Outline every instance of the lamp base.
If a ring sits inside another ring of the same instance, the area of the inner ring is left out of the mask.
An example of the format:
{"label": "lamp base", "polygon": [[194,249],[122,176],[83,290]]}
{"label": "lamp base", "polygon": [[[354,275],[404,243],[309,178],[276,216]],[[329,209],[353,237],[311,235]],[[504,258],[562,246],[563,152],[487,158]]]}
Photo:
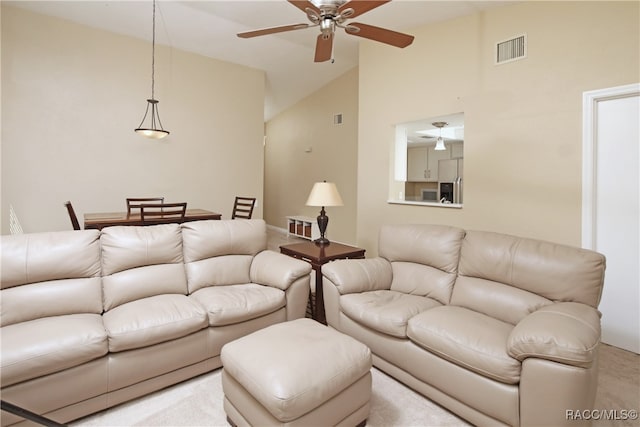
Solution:
{"label": "lamp base", "polygon": [[325,246],[329,244],[329,239],[325,238],[325,234],[329,219],[325,212],[324,205],[321,209],[320,214],[317,218],[317,223],[319,228],[320,234],[320,238],[314,240],[315,244],[321,246]]}
{"label": "lamp base", "polygon": [[319,238],[314,240],[314,243],[318,246],[327,246],[331,243],[330,242],[327,238],[323,237],[321,237]]}

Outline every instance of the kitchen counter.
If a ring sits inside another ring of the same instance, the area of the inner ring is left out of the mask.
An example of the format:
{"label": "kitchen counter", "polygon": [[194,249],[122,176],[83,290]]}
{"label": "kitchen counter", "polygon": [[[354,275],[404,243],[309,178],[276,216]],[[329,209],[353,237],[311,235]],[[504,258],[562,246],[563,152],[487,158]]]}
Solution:
{"label": "kitchen counter", "polygon": [[413,205],[420,206],[438,207],[449,208],[455,208],[459,209],[463,207],[463,204],[433,202],[418,200],[413,200],[389,199],[386,203],[393,204]]}

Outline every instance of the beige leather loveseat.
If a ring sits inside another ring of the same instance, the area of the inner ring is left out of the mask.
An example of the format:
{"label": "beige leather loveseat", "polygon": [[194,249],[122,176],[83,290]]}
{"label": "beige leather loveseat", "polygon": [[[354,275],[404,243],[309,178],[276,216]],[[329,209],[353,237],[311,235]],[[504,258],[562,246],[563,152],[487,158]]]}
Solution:
{"label": "beige leather loveseat", "polygon": [[[220,352],[223,344],[266,326],[304,316],[309,290],[310,264],[266,249],[266,225],[261,219],[193,222],[143,227],[111,227],[106,229],[1,236],[1,399],[61,422],[69,421],[220,367]],[[21,419],[3,412],[2,425],[9,425]]]}
{"label": "beige leather loveseat", "polygon": [[374,365],[460,416],[477,425],[546,426],[575,425],[566,412],[593,408],[597,382],[597,348],[600,337],[600,314],[597,309],[604,280],[605,258],[599,253],[561,245],[500,234],[432,225],[383,226],[379,233],[379,258],[335,261],[323,267],[325,308],[328,324],[368,345],[374,355]]}

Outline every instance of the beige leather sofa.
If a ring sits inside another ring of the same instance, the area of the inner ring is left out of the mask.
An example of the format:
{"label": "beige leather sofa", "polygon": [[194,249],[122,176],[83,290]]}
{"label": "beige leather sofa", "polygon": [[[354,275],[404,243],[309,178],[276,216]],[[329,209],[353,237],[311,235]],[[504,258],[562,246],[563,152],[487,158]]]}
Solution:
{"label": "beige leather sofa", "polygon": [[566,412],[593,408],[597,382],[597,349],[600,337],[600,314],[597,309],[604,281],[605,259],[601,254],[581,249],[507,235],[432,225],[396,225],[382,227],[379,236],[379,257],[361,260],[340,260],[325,265],[323,290],[328,324],[368,345],[372,351],[375,366],[476,425],[544,426],[578,425]]}
{"label": "beige leather sofa", "polygon": [[[220,367],[220,351],[224,344],[266,326],[304,316],[308,297],[310,264],[266,249],[266,225],[261,219],[193,222],[143,227],[112,227],[104,229],[1,236],[1,399],[61,422],[67,422]],[[3,412],[2,426],[21,421],[18,417]]]}

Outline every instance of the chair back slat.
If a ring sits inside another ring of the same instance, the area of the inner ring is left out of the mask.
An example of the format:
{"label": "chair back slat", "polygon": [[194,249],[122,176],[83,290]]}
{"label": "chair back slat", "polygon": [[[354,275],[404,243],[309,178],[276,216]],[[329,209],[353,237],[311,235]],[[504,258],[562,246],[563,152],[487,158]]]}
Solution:
{"label": "chair back slat", "polygon": [[141,204],[160,204],[164,203],[164,197],[149,197],[147,198],[126,198],[127,208],[127,215],[131,215],[133,209],[140,209]]}
{"label": "chair back slat", "polygon": [[169,203],[147,204],[141,204],[140,209],[141,221],[143,225],[157,224],[175,222],[183,222],[185,217],[187,204],[185,201],[181,203]]}
{"label": "chair back slat", "polygon": [[240,218],[243,219],[251,219],[253,210],[255,205],[256,198],[244,197],[235,197],[235,200],[232,215],[232,219]]}

